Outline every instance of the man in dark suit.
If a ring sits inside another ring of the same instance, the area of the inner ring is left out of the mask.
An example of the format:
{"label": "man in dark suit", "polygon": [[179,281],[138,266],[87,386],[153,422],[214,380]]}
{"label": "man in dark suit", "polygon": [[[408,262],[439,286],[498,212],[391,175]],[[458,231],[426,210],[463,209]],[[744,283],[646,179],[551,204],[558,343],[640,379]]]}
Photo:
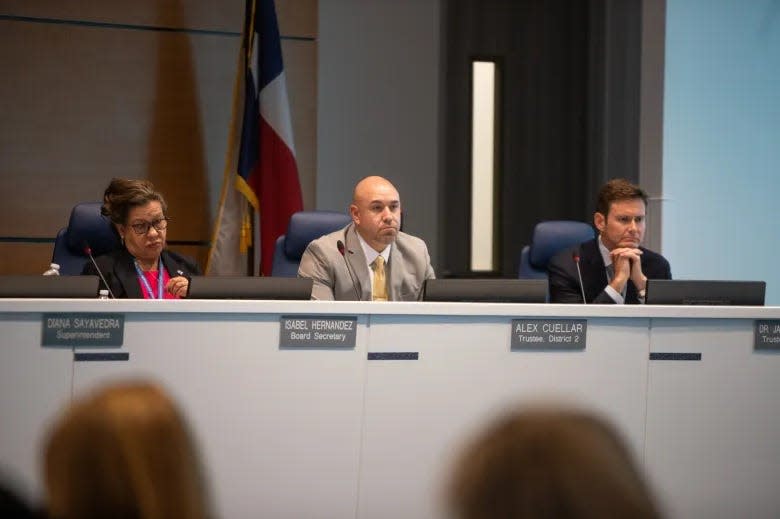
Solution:
{"label": "man in dark suit", "polygon": [[427,248],[423,240],[400,231],[401,215],[401,204],[398,192],[388,180],[378,176],[371,176],[363,179],[356,185],[350,210],[352,221],[348,226],[311,242],[302,256],[297,276],[313,279],[312,300],[411,301],[417,300],[425,280],[435,277]]}
{"label": "man in dark suit", "polygon": [[[670,263],[660,254],[640,246],[645,234],[647,194],[639,187],[623,179],[612,179],[601,188],[594,217],[594,223],[599,233],[597,238],[557,254],[548,265],[550,303],[629,304],[644,303],[647,279],[671,279]],[[577,269],[578,261],[583,279],[581,285]]]}

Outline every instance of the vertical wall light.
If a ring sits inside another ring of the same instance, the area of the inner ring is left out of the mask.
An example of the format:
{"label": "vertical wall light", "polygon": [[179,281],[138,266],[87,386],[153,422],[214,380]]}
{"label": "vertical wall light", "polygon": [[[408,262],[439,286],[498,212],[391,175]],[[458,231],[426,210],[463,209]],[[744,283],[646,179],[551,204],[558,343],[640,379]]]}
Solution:
{"label": "vertical wall light", "polygon": [[495,61],[475,60],[472,64],[472,136],[471,155],[472,159],[471,172],[471,271],[495,271],[494,244],[494,206],[495,162],[494,158],[496,126],[495,121],[496,95],[496,65]]}

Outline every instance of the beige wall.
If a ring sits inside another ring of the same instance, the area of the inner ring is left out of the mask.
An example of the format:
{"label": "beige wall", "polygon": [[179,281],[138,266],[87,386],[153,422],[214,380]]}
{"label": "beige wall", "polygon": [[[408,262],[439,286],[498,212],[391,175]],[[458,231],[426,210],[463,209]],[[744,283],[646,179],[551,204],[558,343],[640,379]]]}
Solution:
{"label": "beige wall", "polygon": [[[0,238],[40,239],[42,243],[0,240],[0,273],[41,273],[50,262],[53,236],[66,224],[71,207],[80,201],[99,200],[108,181],[115,176],[150,178],[167,197],[173,222],[168,239],[208,242],[221,186],[244,4],[241,0],[144,0],[124,2],[0,0],[0,61],[4,77],[0,91]],[[276,0],[282,36],[283,48],[300,174],[306,208],[314,208],[316,157],[317,0]],[[172,247],[205,262],[207,246]]]}

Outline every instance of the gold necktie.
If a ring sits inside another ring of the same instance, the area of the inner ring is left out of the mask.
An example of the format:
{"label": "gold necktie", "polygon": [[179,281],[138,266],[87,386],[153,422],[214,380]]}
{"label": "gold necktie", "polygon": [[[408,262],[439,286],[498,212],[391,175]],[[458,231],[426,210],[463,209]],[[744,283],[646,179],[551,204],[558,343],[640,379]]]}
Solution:
{"label": "gold necktie", "polygon": [[374,272],[372,288],[372,299],[375,301],[388,301],[386,282],[385,263],[384,259],[381,255],[376,258],[372,264],[372,267]]}

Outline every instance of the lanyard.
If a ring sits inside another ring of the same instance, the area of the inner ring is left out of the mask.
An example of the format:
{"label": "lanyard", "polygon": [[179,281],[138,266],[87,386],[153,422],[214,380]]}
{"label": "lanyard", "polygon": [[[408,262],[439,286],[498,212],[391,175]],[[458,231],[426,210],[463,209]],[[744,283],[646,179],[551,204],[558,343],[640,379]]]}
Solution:
{"label": "lanyard", "polygon": [[[140,268],[137,260],[134,260],[134,265],[139,279],[149,295],[151,299],[154,299],[154,293],[147,279],[143,272]],[[163,268],[161,258],[158,261],[158,292],[157,299],[163,299]]]}

